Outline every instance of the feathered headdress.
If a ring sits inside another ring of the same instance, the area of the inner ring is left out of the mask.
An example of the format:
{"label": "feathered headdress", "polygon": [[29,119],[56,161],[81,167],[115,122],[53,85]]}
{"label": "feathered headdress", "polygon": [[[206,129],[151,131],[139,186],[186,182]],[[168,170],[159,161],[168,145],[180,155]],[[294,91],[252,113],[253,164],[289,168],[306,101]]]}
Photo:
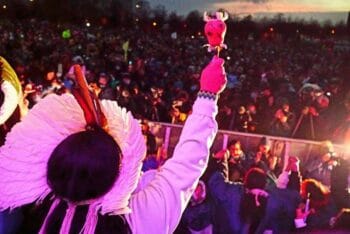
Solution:
{"label": "feathered headdress", "polygon": [[[138,121],[132,117],[131,113],[119,107],[115,101],[104,100],[100,102],[89,91],[79,66],[77,65],[75,72],[79,89],[73,92],[74,95],[66,94],[60,96],[52,94],[43,99],[37,104],[33,108],[21,122],[14,126],[11,132],[7,135],[6,143],[0,150],[0,206],[1,210],[11,209],[42,200],[52,191],[47,183],[47,164],[51,154],[57,145],[63,140],[72,134],[85,130],[89,124],[96,123],[108,131],[121,148],[122,152],[122,159],[120,167],[120,172],[111,190],[101,198],[87,203],[90,207],[82,233],[93,233],[97,223],[98,212],[102,214],[108,213],[117,215],[130,213],[128,202],[137,185],[146,149],[145,142]],[[68,233],[74,212],[69,204],[60,233]],[[57,198],[53,203],[50,212],[58,205]],[[40,233],[44,233],[43,228]]]}
{"label": "feathered headdress", "polygon": [[17,76],[15,72],[8,62],[4,58],[0,56],[0,80],[1,90],[4,95],[4,99],[1,105],[0,110],[0,125],[4,124],[10,117],[14,112],[17,106],[21,102],[22,92],[21,85]]}

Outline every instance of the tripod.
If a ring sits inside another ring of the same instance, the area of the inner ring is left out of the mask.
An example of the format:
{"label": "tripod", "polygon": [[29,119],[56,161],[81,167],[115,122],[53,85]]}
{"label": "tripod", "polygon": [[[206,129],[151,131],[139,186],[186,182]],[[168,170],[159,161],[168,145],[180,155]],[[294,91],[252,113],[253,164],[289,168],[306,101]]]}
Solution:
{"label": "tripod", "polygon": [[307,107],[304,107],[300,115],[293,131],[291,137],[293,138],[298,130],[299,130],[301,124],[304,118],[305,118],[308,116],[309,116],[310,126],[311,139],[315,139],[314,121],[313,117],[318,115],[318,114],[313,107],[305,106]]}

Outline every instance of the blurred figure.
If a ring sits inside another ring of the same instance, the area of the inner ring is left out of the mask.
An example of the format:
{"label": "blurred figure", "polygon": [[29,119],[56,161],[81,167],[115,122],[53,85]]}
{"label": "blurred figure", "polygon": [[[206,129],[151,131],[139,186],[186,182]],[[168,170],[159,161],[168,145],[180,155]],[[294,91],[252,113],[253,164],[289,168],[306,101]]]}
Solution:
{"label": "blurred figure", "polygon": [[287,165],[283,172],[279,176],[276,182],[276,186],[270,188],[266,206],[265,213],[263,219],[260,224],[256,233],[263,233],[265,230],[269,233],[291,233],[294,231],[295,215],[296,211],[301,200],[300,195],[300,181],[301,179],[299,169],[299,159],[293,156],[289,156]]}
{"label": "blurred figure", "polygon": [[287,137],[291,135],[294,125],[295,121],[295,117],[294,113],[290,111],[290,106],[287,100],[284,100],[284,101],[279,109],[275,112],[273,121],[272,122],[270,132],[273,135],[279,136],[283,136]]}
{"label": "blurred figure", "polygon": [[247,109],[246,113],[247,113],[249,117],[248,128],[248,132],[249,132],[253,133],[257,131],[257,128],[259,124],[258,122],[257,115],[257,110],[255,104],[251,103],[247,105]]}
{"label": "blurred figure", "polygon": [[342,119],[337,121],[338,122],[336,127],[332,135],[335,142],[343,144],[350,145],[350,92],[348,92],[345,97],[343,103],[343,112],[345,113],[343,118]]}
{"label": "blurred figure", "polygon": [[116,100],[116,94],[114,89],[110,87],[110,80],[109,76],[105,73],[100,73],[98,79],[97,79],[99,90],[99,91],[98,95],[99,99],[114,100]]}
{"label": "blurred figure", "polygon": [[267,138],[263,137],[260,141],[259,143],[257,152],[254,152],[250,153],[249,158],[249,162],[248,164],[250,168],[255,167],[262,169],[267,175],[268,181],[268,185],[272,187],[275,183],[279,174],[281,173],[281,170],[280,159],[272,154],[271,149],[271,144]]}
{"label": "blurred figure", "polygon": [[271,109],[274,103],[274,97],[271,89],[267,83],[263,83],[261,86],[260,93],[258,97],[257,98],[257,110],[258,116],[257,116],[260,121],[259,124],[258,132],[260,133],[264,133],[268,132],[270,126],[269,125],[269,121],[267,121],[271,119],[272,114],[270,113],[270,109]]}
{"label": "blurred figure", "polygon": [[251,121],[252,123],[252,119],[251,117],[244,106],[240,106],[237,111],[236,116],[235,114],[235,119],[234,130],[242,132],[248,132],[248,128]]}
{"label": "blurred figure", "polygon": [[74,79],[74,65],[80,65],[82,67],[82,71],[84,75],[86,74],[86,70],[87,70],[85,65],[84,62],[84,58],[83,60],[82,56],[78,55],[74,57],[73,56],[72,63],[72,64],[66,76],[72,79]]}
{"label": "blurred figure", "polygon": [[244,183],[231,183],[226,179],[224,174],[222,171],[218,171],[213,174],[208,183],[211,195],[213,196],[215,203],[215,220],[214,233],[254,233],[259,224],[262,219],[265,209],[266,202],[268,194],[265,190],[266,180],[266,175],[263,170],[256,168],[251,168],[247,173],[244,180]]}
{"label": "blurred figure", "polygon": [[147,171],[151,169],[158,169],[164,162],[164,161],[157,157],[157,148],[156,139],[155,137],[150,130],[149,122],[147,120],[143,119],[141,122],[141,128],[146,144],[147,149],[146,156],[146,157],[143,162],[142,171]]}
{"label": "blurred figure", "polygon": [[314,179],[307,179],[302,182],[301,187],[301,196],[305,202],[308,197],[310,200],[310,213],[306,220],[307,226],[305,227],[309,230],[320,230],[325,229],[330,227],[330,222],[332,217],[333,217],[337,214],[337,210],[335,205],[332,199],[331,200],[330,190],[320,182]]}
{"label": "blurred figure", "polygon": [[306,178],[311,178],[315,179],[319,181],[323,184],[329,187],[330,187],[331,183],[330,178],[331,180],[331,172],[334,167],[334,165],[336,154],[334,150],[333,144],[329,141],[324,141],[326,142],[323,142],[319,149],[319,153],[313,157],[310,161],[306,163],[305,168],[305,172],[304,174]]}
{"label": "blurred figure", "polygon": [[[208,199],[207,190],[206,186],[204,182],[200,180],[198,183],[197,187],[196,187],[189,203],[183,214],[181,222],[185,227],[187,232],[190,234],[210,234],[214,233],[213,230],[212,220],[213,210],[213,206],[211,203],[210,199]],[[180,232],[182,234],[185,232]]]}

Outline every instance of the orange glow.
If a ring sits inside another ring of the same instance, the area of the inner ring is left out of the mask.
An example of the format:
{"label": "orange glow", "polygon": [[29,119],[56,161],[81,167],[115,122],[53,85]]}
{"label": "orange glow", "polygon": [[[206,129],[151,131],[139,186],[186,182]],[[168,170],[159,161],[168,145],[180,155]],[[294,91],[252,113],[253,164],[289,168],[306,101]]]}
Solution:
{"label": "orange glow", "polygon": [[230,12],[241,14],[245,14],[246,13],[251,14],[265,12],[279,12],[283,13],[292,12],[321,12],[340,11],[344,11],[344,9],[350,7],[350,3],[345,0],[328,1],[324,0],[317,1],[313,0],[272,0],[265,3],[258,4],[251,2],[244,2],[240,1],[234,2],[217,3],[213,4],[216,8],[221,8],[226,9]]}
{"label": "orange glow", "polygon": [[158,23],[154,22],[151,24],[155,27],[158,25],[156,24]]}

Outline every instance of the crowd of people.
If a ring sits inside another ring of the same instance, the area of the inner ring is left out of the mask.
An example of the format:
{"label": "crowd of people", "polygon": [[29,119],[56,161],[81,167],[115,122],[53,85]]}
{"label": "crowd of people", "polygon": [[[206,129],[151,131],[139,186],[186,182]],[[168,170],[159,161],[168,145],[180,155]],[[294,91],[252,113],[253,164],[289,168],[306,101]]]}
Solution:
{"label": "crowd of people", "polygon": [[[160,122],[183,123],[190,112],[195,95],[198,90],[198,79],[200,75],[200,67],[208,61],[209,54],[200,47],[206,43],[200,28],[194,35],[185,35],[155,28],[151,31],[140,33],[132,29],[117,29],[107,28],[99,30],[101,26],[80,27],[76,25],[58,25],[43,21],[32,20],[30,24],[19,22],[2,22],[0,29],[2,35],[0,48],[0,52],[9,59],[21,79],[30,107],[49,92],[63,93],[69,91],[73,81],[71,66],[77,63],[84,66],[86,78],[102,99],[117,100],[119,104],[132,112],[137,118]],[[275,31],[257,38],[227,38],[228,49],[221,54],[227,61],[228,87],[221,96],[218,120],[220,129],[249,132],[308,139],[343,141],[346,134],[349,102],[347,74],[344,69],[350,53],[333,50],[334,41],[303,38],[302,36],[285,39],[281,39]]]}
{"label": "crowd of people", "polygon": [[266,138],[262,138],[256,150],[250,152],[243,149],[240,141],[234,139],[230,141],[226,149],[213,153],[209,162],[209,166],[197,187],[190,203],[184,213],[177,233],[211,233],[206,231],[210,230],[214,233],[265,233],[266,229],[274,233],[318,233],[322,231],[329,233],[336,231],[340,233],[348,233],[350,198],[348,190],[349,163],[344,158],[338,157],[334,151],[332,144],[326,142],[320,147],[319,154],[314,156],[307,164],[301,165],[297,157],[289,157],[285,167],[281,163],[281,159],[271,153],[271,145]]}
{"label": "crowd of people", "polygon": [[[62,94],[70,92],[76,81],[73,65],[79,64],[90,86],[100,99],[115,100],[121,106],[132,112],[133,116],[142,122],[142,132],[147,141],[147,156],[142,170],[159,169],[167,160],[157,153],[156,141],[147,127],[147,121],[166,122],[182,125],[190,115],[199,90],[202,69],[212,57],[202,46],[206,43],[200,29],[194,35],[185,35],[155,28],[149,32],[140,33],[133,29],[119,29],[105,28],[101,30],[100,26],[81,27],[69,24],[59,25],[44,21],[31,20],[30,24],[19,21],[0,23],[1,40],[0,53],[10,61],[21,82],[27,106],[31,108],[50,93]],[[349,133],[350,96],[347,92],[350,87],[343,75],[347,75],[345,68],[350,56],[348,52],[334,51],[330,41],[303,38],[299,37],[283,39],[273,32],[260,38],[227,38],[228,49],[220,54],[226,61],[227,87],[219,96],[217,121],[220,129],[317,140],[329,139],[344,144]],[[300,171],[298,158],[290,157],[286,167],[282,165],[281,159],[271,154],[267,140],[263,138],[256,152],[244,152],[239,141],[232,140],[226,149],[210,156],[209,166],[197,187],[179,225],[177,233],[261,233],[268,231],[275,233],[308,232],[325,228],[346,228],[349,217],[345,208],[349,207],[348,181],[349,165],[345,160],[336,156],[330,148],[325,149],[306,170]]]}

